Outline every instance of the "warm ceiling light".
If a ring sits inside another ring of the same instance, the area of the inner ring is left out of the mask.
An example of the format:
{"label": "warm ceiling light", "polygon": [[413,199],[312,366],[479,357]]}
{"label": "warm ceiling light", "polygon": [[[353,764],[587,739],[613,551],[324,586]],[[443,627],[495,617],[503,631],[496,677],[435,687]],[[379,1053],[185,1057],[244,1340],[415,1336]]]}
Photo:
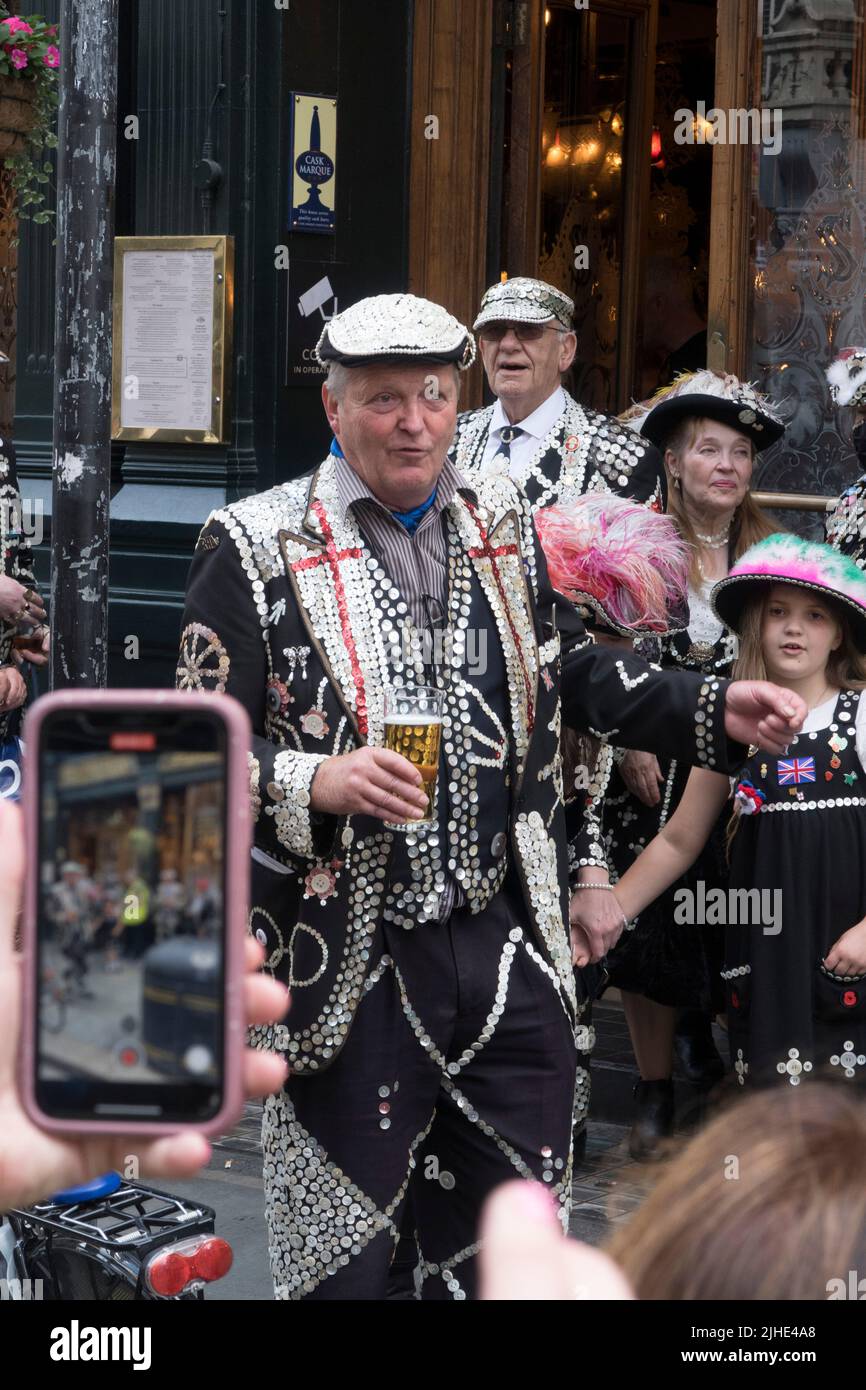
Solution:
{"label": "warm ceiling light", "polygon": [[546,26],[550,24],[551,17],[551,13],[549,8],[545,8],[545,24]]}

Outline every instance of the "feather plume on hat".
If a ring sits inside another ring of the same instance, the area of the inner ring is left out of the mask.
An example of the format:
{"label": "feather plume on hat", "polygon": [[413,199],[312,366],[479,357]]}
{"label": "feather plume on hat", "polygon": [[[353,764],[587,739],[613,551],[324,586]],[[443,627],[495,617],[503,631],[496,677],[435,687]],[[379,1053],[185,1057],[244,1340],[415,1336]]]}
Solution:
{"label": "feather plume on hat", "polygon": [[542,509],[534,518],[553,586],[583,610],[591,626],[599,624],[627,637],[682,629],[687,621],[687,595],[689,550],[672,520],[628,499],[610,495],[592,493],[581,496],[568,504]]}
{"label": "feather plume on hat", "polygon": [[826,370],[826,377],[829,384],[831,397],[838,407],[866,408],[866,347],[848,347],[841,351]]}
{"label": "feather plume on hat", "polygon": [[679,373],[671,384],[661,387],[647,400],[635,403],[619,417],[622,422],[663,449],[667,437],[683,419],[696,416],[715,419],[749,436],[759,451],[779,439],[784,431],[784,422],[765,396],[759,393],[751,383],[743,382],[733,374],[720,374],[708,369]]}

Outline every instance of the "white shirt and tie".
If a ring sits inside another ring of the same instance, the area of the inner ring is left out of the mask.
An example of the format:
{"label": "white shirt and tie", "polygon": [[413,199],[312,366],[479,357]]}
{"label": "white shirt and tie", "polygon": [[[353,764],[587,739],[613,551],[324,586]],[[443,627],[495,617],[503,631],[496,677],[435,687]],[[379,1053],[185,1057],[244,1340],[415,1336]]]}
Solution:
{"label": "white shirt and tie", "polygon": [[[509,421],[500,400],[495,402],[481,468],[486,469],[498,454],[503,455],[503,464],[507,461],[508,476],[520,486],[526,481],[531,461],[566,408],[566,397],[563,389],[560,385],[550,397],[533,412],[514,426]],[[508,434],[510,430],[515,430],[515,436],[509,443]],[[507,434],[503,440],[503,429]]]}

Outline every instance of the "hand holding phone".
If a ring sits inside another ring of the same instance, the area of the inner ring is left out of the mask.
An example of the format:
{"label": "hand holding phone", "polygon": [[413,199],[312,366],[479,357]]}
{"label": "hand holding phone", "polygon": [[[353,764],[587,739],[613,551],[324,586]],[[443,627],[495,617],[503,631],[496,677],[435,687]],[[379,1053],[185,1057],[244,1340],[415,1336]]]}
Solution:
{"label": "hand holding phone", "polygon": [[[29,1205],[63,1188],[89,1181],[112,1168],[123,1172],[132,1155],[139,1161],[141,1177],[174,1178],[192,1176],[209,1160],[210,1146],[203,1135],[190,1131],[137,1143],[128,1136],[104,1134],[78,1137],[45,1133],[24,1110],[14,1072],[21,1010],[21,962],[11,949],[24,880],[24,841],[21,811],[10,803],[0,802],[0,872],[5,890],[0,898],[0,1013],[6,1024],[0,1034],[0,1132],[3,1152],[0,1210]],[[280,1019],[286,1012],[287,992],[269,976],[258,973],[265,951],[252,937],[246,937],[244,993],[246,1023],[251,1026]],[[256,1096],[279,1090],[285,1079],[285,1063],[275,1054],[246,1050],[242,1074],[247,1095]]]}
{"label": "hand holding phone", "polygon": [[243,1102],[244,988],[250,837],[247,758],[250,736],[246,714],[230,697],[150,691],[70,691],[37,700],[28,717],[24,804],[28,845],[21,1090],[28,1116],[43,1130],[61,1134],[166,1135],[191,1127],[205,1134],[224,1132],[237,1120]]}

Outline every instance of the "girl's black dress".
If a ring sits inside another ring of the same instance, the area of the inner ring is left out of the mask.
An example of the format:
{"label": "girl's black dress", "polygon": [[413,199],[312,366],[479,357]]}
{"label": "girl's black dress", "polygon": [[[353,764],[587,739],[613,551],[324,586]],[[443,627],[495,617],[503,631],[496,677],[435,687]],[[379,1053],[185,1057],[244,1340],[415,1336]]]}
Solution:
{"label": "girl's black dress", "polygon": [[[855,725],[860,692],[842,692],[827,727],[795,737],[784,759],[758,751],[740,775],[767,798],[758,812],[740,817],[731,853],[731,888],[756,889],[764,895],[760,922],[728,925],[724,969],[732,1063],[741,1084],[774,1080],[796,1085],[806,1076],[833,1075],[861,1081],[866,1074],[866,975],[846,978],[828,973],[821,962],[837,938],[866,915],[866,773],[856,752]],[[770,924],[774,893],[779,918]]]}

